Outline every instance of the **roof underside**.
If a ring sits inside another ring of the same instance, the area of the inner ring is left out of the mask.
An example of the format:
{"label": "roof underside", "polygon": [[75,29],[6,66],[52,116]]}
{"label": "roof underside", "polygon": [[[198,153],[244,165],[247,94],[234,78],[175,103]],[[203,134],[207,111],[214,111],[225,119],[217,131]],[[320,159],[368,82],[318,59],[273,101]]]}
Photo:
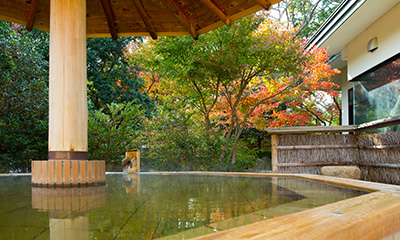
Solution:
{"label": "roof underside", "polygon": [[[120,36],[151,36],[155,38],[162,35],[190,35],[195,38],[201,34],[216,28],[225,24],[229,25],[233,21],[247,15],[269,7],[273,4],[282,0],[87,0],[87,37],[112,37],[115,39]],[[25,25],[29,31],[33,28],[49,31],[50,0],[2,0],[0,3],[0,19]]]}
{"label": "roof underside", "polygon": [[386,0],[382,1],[376,0],[345,0],[327,20],[313,36],[307,44],[309,48],[314,45],[318,47],[326,47],[330,57],[341,52],[346,46],[346,45],[381,17],[388,11],[400,2],[400,0]]}

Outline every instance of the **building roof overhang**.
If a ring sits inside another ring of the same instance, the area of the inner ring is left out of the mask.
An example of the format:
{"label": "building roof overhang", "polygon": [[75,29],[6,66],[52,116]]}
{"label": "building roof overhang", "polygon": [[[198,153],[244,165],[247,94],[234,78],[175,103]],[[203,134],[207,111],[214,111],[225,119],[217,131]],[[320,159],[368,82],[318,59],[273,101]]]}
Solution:
{"label": "building roof overhang", "polygon": [[[387,0],[383,1],[375,0],[344,0],[333,13],[317,31],[311,38],[306,45],[307,50],[313,46],[316,46],[320,48],[327,48],[327,52],[329,56],[340,54],[342,50],[346,48],[346,45],[370,26],[396,5],[400,2],[400,0]],[[338,63],[339,65],[343,65],[343,63]]]}

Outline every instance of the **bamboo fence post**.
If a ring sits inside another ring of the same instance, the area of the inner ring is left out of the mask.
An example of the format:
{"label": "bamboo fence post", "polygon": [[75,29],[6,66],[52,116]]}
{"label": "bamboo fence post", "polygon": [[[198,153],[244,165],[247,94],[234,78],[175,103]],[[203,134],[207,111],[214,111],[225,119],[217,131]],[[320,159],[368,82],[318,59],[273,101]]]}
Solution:
{"label": "bamboo fence post", "polygon": [[278,135],[274,134],[272,134],[271,137],[271,147],[272,167],[272,171],[273,173],[277,173],[278,171],[277,167],[278,159],[277,147],[278,143]]}
{"label": "bamboo fence post", "polygon": [[356,166],[359,166],[360,160],[360,153],[362,146],[360,146],[359,139],[360,135],[361,137],[361,132],[357,131],[356,131],[354,135],[355,141],[357,146],[356,150],[356,154],[355,157],[354,162]]}

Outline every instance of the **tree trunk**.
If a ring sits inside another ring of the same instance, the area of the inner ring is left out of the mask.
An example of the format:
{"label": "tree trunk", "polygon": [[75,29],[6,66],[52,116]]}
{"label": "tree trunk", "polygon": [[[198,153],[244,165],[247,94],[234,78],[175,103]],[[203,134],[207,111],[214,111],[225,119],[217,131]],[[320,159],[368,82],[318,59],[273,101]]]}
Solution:
{"label": "tree trunk", "polygon": [[[235,125],[234,117],[232,114],[231,119],[231,123],[229,127],[229,130],[226,136],[225,137],[225,145],[222,151],[220,156],[219,161],[220,162],[222,163],[225,157],[226,152],[229,145],[229,142],[231,138],[233,130]],[[228,163],[229,161],[229,156],[227,161]]]}
{"label": "tree trunk", "polygon": [[257,139],[257,145],[258,149],[262,150],[261,149],[262,145],[263,136],[258,136]]}
{"label": "tree trunk", "polygon": [[207,112],[204,116],[205,124],[206,125],[205,129],[207,134],[211,132],[211,125],[209,115]]}
{"label": "tree trunk", "polygon": [[237,145],[238,143],[239,137],[240,137],[243,130],[243,127],[238,126],[238,129],[235,134],[235,140],[231,150],[230,156],[231,162],[233,164],[237,163],[236,162]]}

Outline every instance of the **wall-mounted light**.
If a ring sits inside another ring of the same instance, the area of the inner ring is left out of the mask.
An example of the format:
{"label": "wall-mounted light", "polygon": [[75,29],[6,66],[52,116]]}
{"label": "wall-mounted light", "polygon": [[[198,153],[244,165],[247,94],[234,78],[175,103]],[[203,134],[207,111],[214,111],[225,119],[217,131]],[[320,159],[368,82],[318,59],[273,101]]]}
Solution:
{"label": "wall-mounted light", "polygon": [[372,39],[368,42],[367,49],[368,52],[372,52],[376,50],[378,47],[378,41],[377,37],[376,37]]}

